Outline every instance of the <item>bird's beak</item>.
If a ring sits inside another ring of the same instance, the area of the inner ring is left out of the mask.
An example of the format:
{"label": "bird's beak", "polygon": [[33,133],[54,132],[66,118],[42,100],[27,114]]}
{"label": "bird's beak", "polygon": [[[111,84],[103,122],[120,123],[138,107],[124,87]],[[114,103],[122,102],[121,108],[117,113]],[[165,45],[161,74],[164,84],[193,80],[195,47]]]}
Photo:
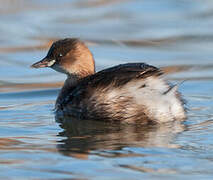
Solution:
{"label": "bird's beak", "polygon": [[56,61],[54,60],[55,59],[51,60],[47,58],[46,58],[42,59],[42,60],[35,63],[30,66],[33,68],[39,68],[50,67],[55,64]]}

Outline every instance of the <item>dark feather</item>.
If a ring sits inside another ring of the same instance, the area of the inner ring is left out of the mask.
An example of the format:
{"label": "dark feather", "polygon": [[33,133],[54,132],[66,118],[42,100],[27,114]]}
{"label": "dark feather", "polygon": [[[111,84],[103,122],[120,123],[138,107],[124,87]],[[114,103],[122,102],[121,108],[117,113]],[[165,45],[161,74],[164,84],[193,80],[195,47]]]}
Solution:
{"label": "dark feather", "polygon": [[68,104],[73,104],[71,103],[77,104],[81,102],[79,101],[83,99],[87,96],[94,90],[108,88],[112,87],[113,88],[117,88],[124,85],[129,82],[136,79],[149,77],[150,76],[160,76],[162,73],[159,69],[153,66],[143,63],[129,63],[125,64],[119,65],[98,72],[92,75],[82,79],[77,85],[77,87],[71,89],[65,97],[64,101],[60,103],[60,107],[61,109]]}

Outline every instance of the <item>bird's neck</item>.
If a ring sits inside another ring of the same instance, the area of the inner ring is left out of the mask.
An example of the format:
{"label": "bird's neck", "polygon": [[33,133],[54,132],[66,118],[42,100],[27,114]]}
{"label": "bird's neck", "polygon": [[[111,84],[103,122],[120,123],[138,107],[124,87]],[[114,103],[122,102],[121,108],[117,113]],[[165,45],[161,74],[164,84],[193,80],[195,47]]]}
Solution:
{"label": "bird's neck", "polygon": [[74,72],[76,73],[69,73],[67,74],[67,78],[64,84],[64,88],[65,87],[69,88],[77,85],[79,81],[86,77],[94,74],[95,72],[95,70],[93,69],[80,69],[77,71]]}

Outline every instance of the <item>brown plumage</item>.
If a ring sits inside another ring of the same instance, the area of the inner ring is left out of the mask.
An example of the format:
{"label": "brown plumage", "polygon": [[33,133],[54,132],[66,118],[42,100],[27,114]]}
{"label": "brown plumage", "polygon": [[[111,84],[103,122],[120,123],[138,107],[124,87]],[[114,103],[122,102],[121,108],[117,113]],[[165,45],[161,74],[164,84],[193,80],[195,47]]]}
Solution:
{"label": "brown plumage", "polygon": [[181,120],[185,118],[185,114],[182,102],[176,89],[171,87],[166,81],[162,79],[162,72],[157,68],[144,63],[129,63],[120,65],[100,71],[95,74],[95,64],[92,54],[83,42],[77,39],[69,39],[60,40],[54,43],[51,47],[46,57],[42,60],[31,66],[36,68],[43,67],[50,67],[57,71],[67,74],[67,79],[60,93],[56,102],[56,114],[66,115],[81,119],[88,119],[110,121],[120,121],[131,122],[140,121],[144,123],[153,122],[165,122],[179,119]]}

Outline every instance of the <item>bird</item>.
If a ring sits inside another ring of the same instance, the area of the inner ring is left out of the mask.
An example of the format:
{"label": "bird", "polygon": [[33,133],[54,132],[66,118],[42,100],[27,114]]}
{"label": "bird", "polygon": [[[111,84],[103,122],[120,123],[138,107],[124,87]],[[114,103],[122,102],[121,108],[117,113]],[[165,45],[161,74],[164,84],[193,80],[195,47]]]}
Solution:
{"label": "bird", "polygon": [[186,117],[185,103],[178,89],[178,85],[172,85],[165,79],[163,71],[156,67],[142,62],[136,63],[129,63],[121,64],[96,72],[95,69],[95,61],[92,53],[84,42],[77,38],[66,38],[55,41],[51,46],[46,56],[46,57],[30,66],[33,68],[41,68],[48,67],[58,72],[65,74],[67,77],[55,103],[55,111],[56,115],[84,120],[88,119],[91,120],[103,121],[122,122],[132,123],[139,122],[146,124],[151,123],[162,123],[174,121],[183,121]]}

